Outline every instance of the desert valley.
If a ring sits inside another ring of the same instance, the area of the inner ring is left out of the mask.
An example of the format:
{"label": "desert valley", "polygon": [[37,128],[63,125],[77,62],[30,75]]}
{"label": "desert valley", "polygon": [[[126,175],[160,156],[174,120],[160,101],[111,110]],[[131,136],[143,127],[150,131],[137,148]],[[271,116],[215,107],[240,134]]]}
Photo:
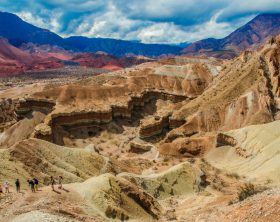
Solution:
{"label": "desert valley", "polygon": [[[147,44],[123,40],[79,37],[75,36],[63,38],[51,31],[33,26],[12,13],[0,12],[0,181],[3,191],[0,195],[0,221],[22,222],[45,221],[73,222],[140,221],[222,222],[247,222],[280,221],[280,13],[262,13],[223,39],[207,39],[194,42],[184,46],[160,44]],[[36,177],[39,181],[39,191],[32,193],[27,181]],[[21,192],[17,194],[15,184],[17,178],[21,183]],[[64,188],[58,190],[58,179],[62,175]],[[10,192],[5,194],[4,181],[9,182]],[[55,178],[55,191],[51,186],[51,177]]]}

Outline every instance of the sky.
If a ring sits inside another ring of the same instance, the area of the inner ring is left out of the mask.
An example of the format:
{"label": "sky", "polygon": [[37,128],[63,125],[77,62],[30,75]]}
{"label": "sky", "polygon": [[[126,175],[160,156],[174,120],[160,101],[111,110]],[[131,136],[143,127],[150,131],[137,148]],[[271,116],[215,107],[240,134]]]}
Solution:
{"label": "sky", "polygon": [[222,38],[249,21],[257,15],[261,13],[280,12],[280,0],[0,0],[0,10],[17,14],[24,20],[39,27],[48,29],[64,37],[79,35],[90,37],[97,37],[112,38],[130,40],[136,40],[145,43],[153,43],[176,44],[182,42],[192,42],[209,37]]}

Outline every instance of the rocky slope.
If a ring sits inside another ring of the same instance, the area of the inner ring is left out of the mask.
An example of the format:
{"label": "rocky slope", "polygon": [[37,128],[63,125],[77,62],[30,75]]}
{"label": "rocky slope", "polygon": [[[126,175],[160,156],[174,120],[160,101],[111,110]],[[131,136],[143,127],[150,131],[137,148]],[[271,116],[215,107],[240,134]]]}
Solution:
{"label": "rocky slope", "polygon": [[255,181],[259,181],[263,183],[269,182],[270,183],[279,183],[278,170],[279,169],[278,162],[279,157],[278,150],[279,131],[280,123],[278,120],[273,122],[261,125],[254,125],[224,133],[228,137],[235,143],[225,143],[217,149],[213,150],[206,155],[211,164],[219,168],[223,167],[226,171],[240,175]]}
{"label": "rocky slope", "polygon": [[11,45],[6,39],[0,38],[0,75],[7,75],[23,73],[27,71],[28,70],[39,70],[53,68],[58,68],[63,67],[63,64],[58,59],[50,57],[46,58],[41,57],[37,55],[33,55],[23,51]]}
{"label": "rocky slope", "polygon": [[[45,137],[49,135],[49,141],[55,141],[60,144],[63,143],[60,138],[71,136],[63,129],[65,125],[72,127],[76,125],[97,124],[101,125],[109,123],[116,119],[120,119],[124,118],[133,119],[133,114],[154,105],[157,100],[166,101],[171,101],[174,105],[170,104],[170,108],[180,106],[181,101],[187,99],[191,99],[198,96],[207,87],[219,70],[221,62],[214,60],[198,60],[191,58],[179,58],[174,60],[159,62],[152,64],[148,64],[127,70],[104,75],[100,75],[92,80],[82,82],[71,85],[56,87],[47,87],[41,92],[35,93],[30,99],[20,102],[17,111],[18,114],[23,114],[38,107],[48,106],[48,103],[54,103],[55,105],[46,118],[43,125],[38,126],[36,135]],[[161,133],[166,124],[155,119],[146,120],[141,122],[140,136],[147,137],[155,134],[154,131]],[[168,115],[170,117],[170,111],[158,111],[159,116],[164,117],[169,125]],[[156,110],[151,110],[147,112],[153,114]],[[83,83],[83,87],[79,86]]]}
{"label": "rocky slope", "polygon": [[192,44],[186,48],[181,52],[188,54],[205,54],[209,56],[213,56],[223,58],[231,58],[237,55],[241,52],[247,49],[255,48],[266,41],[270,38],[280,34],[280,27],[279,29],[280,21],[280,14],[275,13],[271,14],[261,14],[254,18],[254,19],[235,31],[228,36],[222,39],[214,39],[212,38],[199,41]]}
{"label": "rocky slope", "polygon": [[279,112],[279,86],[278,82],[279,42],[279,37],[274,39],[260,50],[253,52],[245,52],[239,57],[233,60],[219,75],[210,86],[205,90],[203,94],[186,104],[179,110],[174,112],[171,118],[174,122],[178,121],[180,123],[184,120],[187,122],[175,131],[170,133],[169,137],[172,138],[180,137],[180,135],[192,135],[204,132],[211,132],[219,130],[226,130],[238,128],[248,125],[270,122],[278,118]]}
{"label": "rocky slope", "polygon": [[[0,181],[8,180],[12,184],[18,176],[23,184],[23,194],[16,194],[12,186],[12,193],[0,196],[0,221],[25,221],[34,218],[67,221],[191,221],[279,221],[279,174],[278,148],[279,138],[279,83],[280,37],[272,39],[264,46],[256,51],[246,51],[232,61],[223,61],[211,58],[191,57],[181,57],[145,63],[134,67],[71,82],[58,84],[50,83],[22,86],[20,93],[14,89],[1,91],[1,98],[12,99],[16,102],[15,111],[17,119],[0,134]],[[34,194],[27,190],[26,178],[38,177],[41,182],[41,191]],[[64,189],[52,191],[48,185],[51,174],[57,179],[60,174],[64,177]]]}

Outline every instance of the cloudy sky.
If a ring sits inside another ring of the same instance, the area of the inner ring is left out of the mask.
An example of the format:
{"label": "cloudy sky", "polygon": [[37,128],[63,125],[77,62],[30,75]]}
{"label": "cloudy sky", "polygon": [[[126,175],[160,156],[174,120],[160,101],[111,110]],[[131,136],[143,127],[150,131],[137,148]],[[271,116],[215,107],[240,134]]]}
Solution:
{"label": "cloudy sky", "polygon": [[280,12],[280,0],[1,0],[0,6],[0,10],[17,14],[26,21],[43,28],[47,28],[63,36],[80,35],[91,37],[103,37],[132,40],[138,40],[145,43],[168,43],[191,42],[205,38],[212,37],[220,38],[225,36],[234,30],[247,22],[259,13],[270,12]]}

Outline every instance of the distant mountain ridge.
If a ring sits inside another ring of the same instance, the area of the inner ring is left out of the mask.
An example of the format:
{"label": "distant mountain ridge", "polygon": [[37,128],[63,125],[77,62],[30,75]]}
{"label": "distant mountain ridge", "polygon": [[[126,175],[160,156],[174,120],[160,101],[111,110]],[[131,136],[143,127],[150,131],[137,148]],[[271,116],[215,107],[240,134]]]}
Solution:
{"label": "distant mountain ridge", "polygon": [[219,52],[221,55],[221,57],[226,56],[230,57],[238,54],[242,51],[259,45],[260,44],[264,43],[267,39],[280,34],[280,13],[267,13],[265,14],[261,14],[257,16],[252,20],[232,33],[226,37],[222,39],[218,39],[210,38],[198,41],[192,44],[185,48],[182,52],[186,54],[195,54],[218,55],[215,57],[219,57]]}
{"label": "distant mountain ridge", "polygon": [[23,43],[27,43],[30,42],[38,44],[52,44],[63,45],[63,38],[56,34],[45,29],[39,28],[35,26],[23,21],[22,19],[15,15],[10,13],[4,12],[0,12],[0,36],[1,36],[9,40],[10,43],[17,47]]}
{"label": "distant mountain ridge", "polygon": [[133,41],[129,41],[113,39],[99,38],[90,38],[79,36],[74,36],[65,39],[65,44],[72,47],[70,48],[76,51],[89,52],[103,51],[112,54],[116,56],[123,56],[129,53],[130,54],[149,56],[159,56],[163,54],[179,54],[182,49],[181,47],[162,44],[146,44],[140,43]]}
{"label": "distant mountain ridge", "polygon": [[82,53],[87,52],[91,53],[101,51],[120,57],[128,55],[139,55],[151,57],[168,56],[185,54],[190,55],[201,55],[212,56],[220,58],[232,58],[236,56],[246,49],[256,47],[265,42],[267,39],[280,34],[280,13],[273,13],[261,14],[257,16],[252,20],[226,37],[221,39],[210,38],[198,41],[194,43],[190,44],[186,42],[178,45],[152,44],[144,44],[137,41],[131,41],[103,38],[90,38],[79,36],[73,36],[68,38],[64,38],[46,29],[39,28],[24,21],[16,15],[5,12],[0,12],[0,37],[8,39],[11,44],[17,47],[20,47],[25,44],[31,43],[39,45],[44,45],[57,46],[70,51]]}
{"label": "distant mountain ridge", "polygon": [[129,41],[112,39],[98,38],[89,38],[78,36],[65,39],[54,33],[50,31],[45,29],[39,28],[24,21],[16,15],[10,13],[4,12],[0,12],[0,36],[1,36],[9,40],[10,43],[17,47],[18,47],[25,43],[44,44],[56,45],[64,48],[64,49],[76,51],[81,52],[92,52],[103,51],[112,54],[116,56],[124,56],[127,54],[131,54],[147,56],[159,56],[163,54],[179,54],[182,49],[181,47],[161,44],[148,44],[138,43],[134,41]]}

